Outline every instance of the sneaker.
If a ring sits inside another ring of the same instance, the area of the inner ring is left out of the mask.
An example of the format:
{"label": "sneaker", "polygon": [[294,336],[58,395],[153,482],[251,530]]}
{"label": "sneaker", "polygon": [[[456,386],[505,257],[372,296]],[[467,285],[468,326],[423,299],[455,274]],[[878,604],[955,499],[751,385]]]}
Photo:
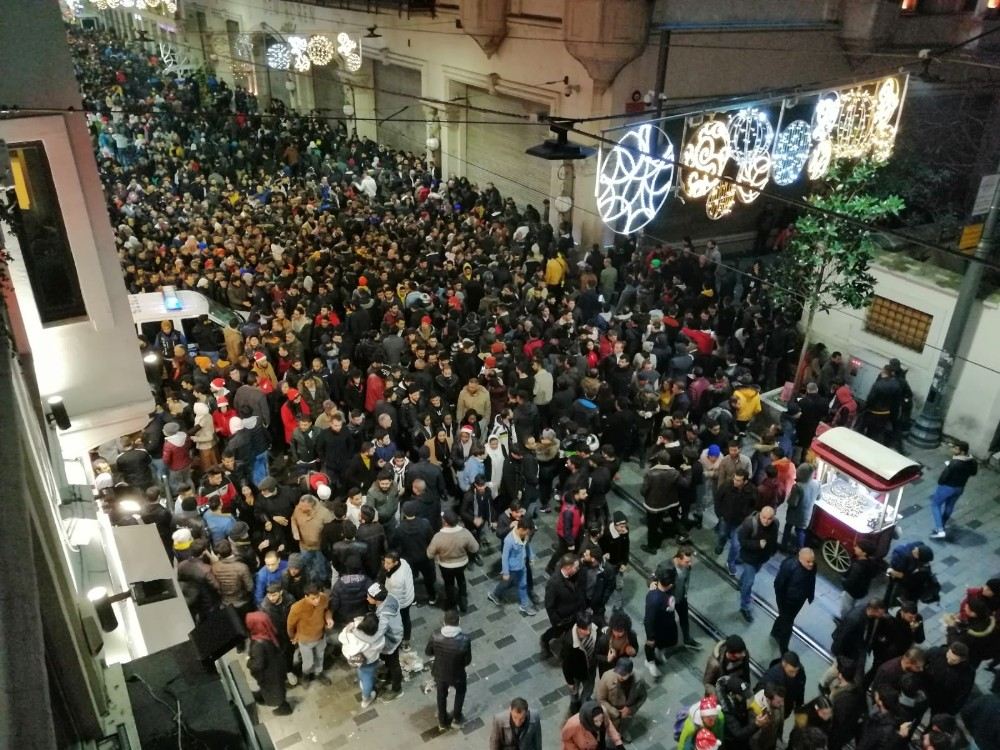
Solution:
{"label": "sneaker", "polygon": [[684,646],[691,650],[701,650],[704,646],[698,640],[693,638],[689,638],[684,641]]}
{"label": "sneaker", "polygon": [[299,681],[298,677],[292,672],[288,672],[286,675],[286,679],[289,686],[294,687],[298,685]]}
{"label": "sneaker", "polygon": [[437,728],[439,733],[445,733],[451,729],[451,724],[441,724],[439,723]]}
{"label": "sneaker", "polygon": [[494,604],[498,606],[502,606],[502,603],[492,590],[487,595],[487,599]]}
{"label": "sneaker", "polygon": [[727,566],[728,572],[730,576],[735,577],[739,577],[739,570],[734,566]]}
{"label": "sneaker", "polygon": [[382,701],[387,702],[392,701],[404,694],[403,693],[402,689],[391,689],[386,690],[382,696]]}
{"label": "sneaker", "polygon": [[748,623],[754,623],[754,616],[752,610],[742,609],[741,608],[740,613],[745,621]]}
{"label": "sneaker", "polygon": [[537,610],[532,607],[520,607],[519,612],[524,616],[529,617],[533,616],[537,614]]}
{"label": "sneaker", "polygon": [[323,674],[316,675],[316,680],[321,684],[325,686],[331,686],[332,682],[330,678]]}
{"label": "sneaker", "polygon": [[412,648],[410,642],[406,641],[405,640],[402,644],[402,651],[408,653],[412,652]]}
{"label": "sneaker", "polygon": [[277,716],[286,716],[292,714],[293,709],[290,704],[286,701],[274,710],[273,714]]}
{"label": "sneaker", "polygon": [[459,729],[463,726],[464,722],[464,717],[460,715],[456,715],[452,717],[451,724],[453,728]]}
{"label": "sneaker", "polygon": [[362,709],[367,709],[373,704],[376,699],[378,695],[377,691],[373,691],[370,695],[366,697],[362,697],[361,704],[360,704]]}
{"label": "sneaker", "polygon": [[947,535],[945,531],[941,529],[936,529],[930,534],[930,539],[939,540],[947,539]]}
{"label": "sneaker", "polygon": [[547,507],[540,507],[538,508],[538,512],[542,514],[548,514],[552,512],[552,508],[545,506]]}
{"label": "sneaker", "polygon": [[655,662],[649,661],[647,664],[647,668],[650,674],[654,679],[657,679],[662,675],[658,667]]}
{"label": "sneaker", "polygon": [[428,606],[432,606],[432,607],[437,605],[437,599],[433,597],[428,599],[427,604]]}

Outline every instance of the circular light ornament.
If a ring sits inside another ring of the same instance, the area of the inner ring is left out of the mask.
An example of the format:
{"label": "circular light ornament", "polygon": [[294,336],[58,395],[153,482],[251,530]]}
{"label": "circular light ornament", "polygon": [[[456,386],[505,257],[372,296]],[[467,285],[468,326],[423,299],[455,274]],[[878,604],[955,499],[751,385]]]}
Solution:
{"label": "circular light ornament", "polygon": [[295,70],[300,73],[305,73],[309,71],[312,64],[307,54],[308,41],[304,37],[296,36],[289,36],[287,40],[292,56],[292,65]]}
{"label": "circular light ornament", "polygon": [[331,39],[324,35],[315,35],[310,38],[306,48],[306,52],[313,65],[323,66],[328,65],[332,60],[336,52],[335,46]]}
{"label": "circular light ornament", "polygon": [[863,156],[868,149],[871,136],[875,123],[876,101],[874,95],[860,88],[848,91],[841,98],[841,107],[834,134],[834,155],[838,158],[857,158]]}
{"label": "circular light ornament", "polygon": [[345,32],[340,32],[337,37],[337,53],[344,59],[346,69],[350,72],[355,72],[360,70],[362,63],[359,44]]}
{"label": "circular light ornament", "polygon": [[837,123],[841,106],[840,95],[835,91],[821,96],[817,102],[812,119],[812,139],[819,141],[824,140],[830,136]]}
{"label": "circular light ornament", "polygon": [[747,108],[739,111],[730,118],[728,129],[730,146],[733,159],[741,166],[751,161],[756,157],[769,151],[774,138],[774,130],[765,112],[756,108]]}
{"label": "circular light ornament", "polygon": [[731,155],[729,135],[725,122],[719,120],[711,120],[699,126],[685,146],[681,156],[682,172],[682,181],[685,194],[694,199],[705,197],[719,184],[719,178]]}
{"label": "circular light ornament", "polygon": [[177,4],[172,0],[167,0],[164,6],[168,13],[172,14],[176,13],[177,9]]}
{"label": "circular light ornament", "polygon": [[253,39],[251,35],[247,33],[240,33],[236,38],[233,47],[234,52],[237,56],[248,60],[252,58],[253,54]]}
{"label": "circular light ornament", "polygon": [[292,55],[290,47],[283,43],[278,43],[268,47],[266,55],[266,60],[269,67],[276,70],[286,70],[290,67],[292,59]]}
{"label": "circular light ornament", "polygon": [[757,155],[740,165],[737,172],[735,189],[737,199],[744,204],[749,204],[755,201],[760,195],[761,190],[765,187],[771,174],[772,160],[769,154],[763,153]]}
{"label": "circular light ornament", "polygon": [[[629,234],[640,229],[653,220],[666,201],[673,181],[675,156],[673,144],[662,130],[648,123],[624,134],[599,163],[596,185],[596,201],[599,214],[607,226],[617,233]],[[659,134],[663,157],[656,158],[652,156],[657,143],[653,137]]]}
{"label": "circular light ornament", "polygon": [[570,196],[560,195],[553,200],[552,204],[558,213],[564,214],[570,211],[573,206],[573,201]]}
{"label": "circular light ornament", "polygon": [[832,159],[833,148],[830,139],[825,139],[817,142],[809,158],[806,168],[807,174],[810,180],[816,180],[822,178],[828,170]]}
{"label": "circular light ornament", "polygon": [[710,220],[719,220],[731,214],[736,202],[736,187],[732,182],[726,181],[719,181],[717,185],[709,192],[706,201],[706,214]]}
{"label": "circular light ornament", "polygon": [[809,123],[803,120],[795,120],[778,134],[775,144],[772,169],[775,185],[786,186],[793,184],[799,177],[808,160],[812,142],[811,129]]}
{"label": "circular light ornament", "polygon": [[901,99],[900,92],[900,86],[898,80],[894,78],[886,78],[879,86],[876,95],[876,102],[874,118],[878,125],[885,125],[890,122],[898,107]]}
{"label": "circular light ornament", "polygon": [[872,158],[879,163],[883,163],[889,159],[893,153],[897,132],[897,126],[888,124],[877,124],[872,134],[871,142]]}

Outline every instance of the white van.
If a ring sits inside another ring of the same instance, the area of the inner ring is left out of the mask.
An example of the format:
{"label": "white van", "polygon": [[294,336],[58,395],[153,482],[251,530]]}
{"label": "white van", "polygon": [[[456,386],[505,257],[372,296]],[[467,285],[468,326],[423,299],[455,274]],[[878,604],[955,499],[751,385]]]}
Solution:
{"label": "white van", "polygon": [[186,339],[190,341],[193,325],[202,315],[207,315],[210,321],[221,329],[229,325],[229,321],[236,320],[240,325],[246,320],[246,314],[236,312],[196,291],[181,290],[177,291],[130,294],[128,300],[138,335],[144,335],[151,343],[159,330],[159,325],[162,320],[171,320],[175,329],[184,333]]}

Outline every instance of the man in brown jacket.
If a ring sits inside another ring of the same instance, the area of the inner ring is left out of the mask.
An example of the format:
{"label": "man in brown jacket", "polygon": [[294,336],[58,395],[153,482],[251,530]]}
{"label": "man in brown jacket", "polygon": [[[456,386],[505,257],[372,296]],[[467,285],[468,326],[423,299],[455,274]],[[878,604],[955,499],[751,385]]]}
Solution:
{"label": "man in brown jacket", "polygon": [[304,598],[294,603],[288,613],[287,628],[290,643],[297,645],[302,661],[303,682],[307,684],[314,678],[322,684],[328,686],[332,684],[330,679],[323,674],[323,665],[326,643],[326,632],[333,627],[333,619],[329,609],[329,599],[326,593],[320,593],[319,587],[314,583],[308,583],[305,588]]}
{"label": "man in brown jacket", "polygon": [[459,525],[459,519],[455,511],[447,510],[442,515],[443,527],[432,538],[427,550],[428,558],[438,563],[444,583],[446,600],[445,609],[454,608],[456,604],[455,589],[457,583],[458,593],[457,606],[462,613],[467,612],[467,586],[465,576],[465,570],[468,564],[470,555],[475,555],[479,550],[479,544],[468,530]]}
{"label": "man in brown jacket", "polygon": [[299,543],[303,564],[308,578],[324,589],[330,589],[330,567],[321,550],[321,539],[323,527],[333,519],[333,515],[313,494],[303,494],[292,513],[291,524],[293,537]]}
{"label": "man in brown jacket", "polygon": [[481,439],[485,437],[485,432],[488,428],[491,415],[491,403],[488,391],[481,386],[477,377],[470,377],[467,385],[460,391],[457,399],[456,420],[458,424],[462,424],[465,416],[469,410],[475,411],[479,416],[477,425],[480,433],[478,437]]}
{"label": "man in brown jacket", "polygon": [[233,606],[239,614],[242,621],[246,613],[250,611],[252,607],[254,585],[253,578],[247,565],[234,555],[231,543],[228,539],[218,542],[215,546],[216,558],[212,563],[212,572],[217,580],[223,604]]}

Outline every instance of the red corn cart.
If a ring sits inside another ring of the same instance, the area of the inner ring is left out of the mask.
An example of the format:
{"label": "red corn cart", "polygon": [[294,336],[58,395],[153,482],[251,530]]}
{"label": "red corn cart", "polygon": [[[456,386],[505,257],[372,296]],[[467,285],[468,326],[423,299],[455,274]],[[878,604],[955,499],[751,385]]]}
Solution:
{"label": "red corn cart", "polygon": [[820,542],[822,557],[832,569],[841,573],[848,569],[856,541],[867,539],[874,543],[879,557],[883,557],[889,549],[899,517],[899,507],[904,487],[919,478],[923,472],[920,464],[846,427],[829,428],[817,435],[810,446],[816,460],[816,477],[821,486],[821,495],[814,508],[809,531]]}

